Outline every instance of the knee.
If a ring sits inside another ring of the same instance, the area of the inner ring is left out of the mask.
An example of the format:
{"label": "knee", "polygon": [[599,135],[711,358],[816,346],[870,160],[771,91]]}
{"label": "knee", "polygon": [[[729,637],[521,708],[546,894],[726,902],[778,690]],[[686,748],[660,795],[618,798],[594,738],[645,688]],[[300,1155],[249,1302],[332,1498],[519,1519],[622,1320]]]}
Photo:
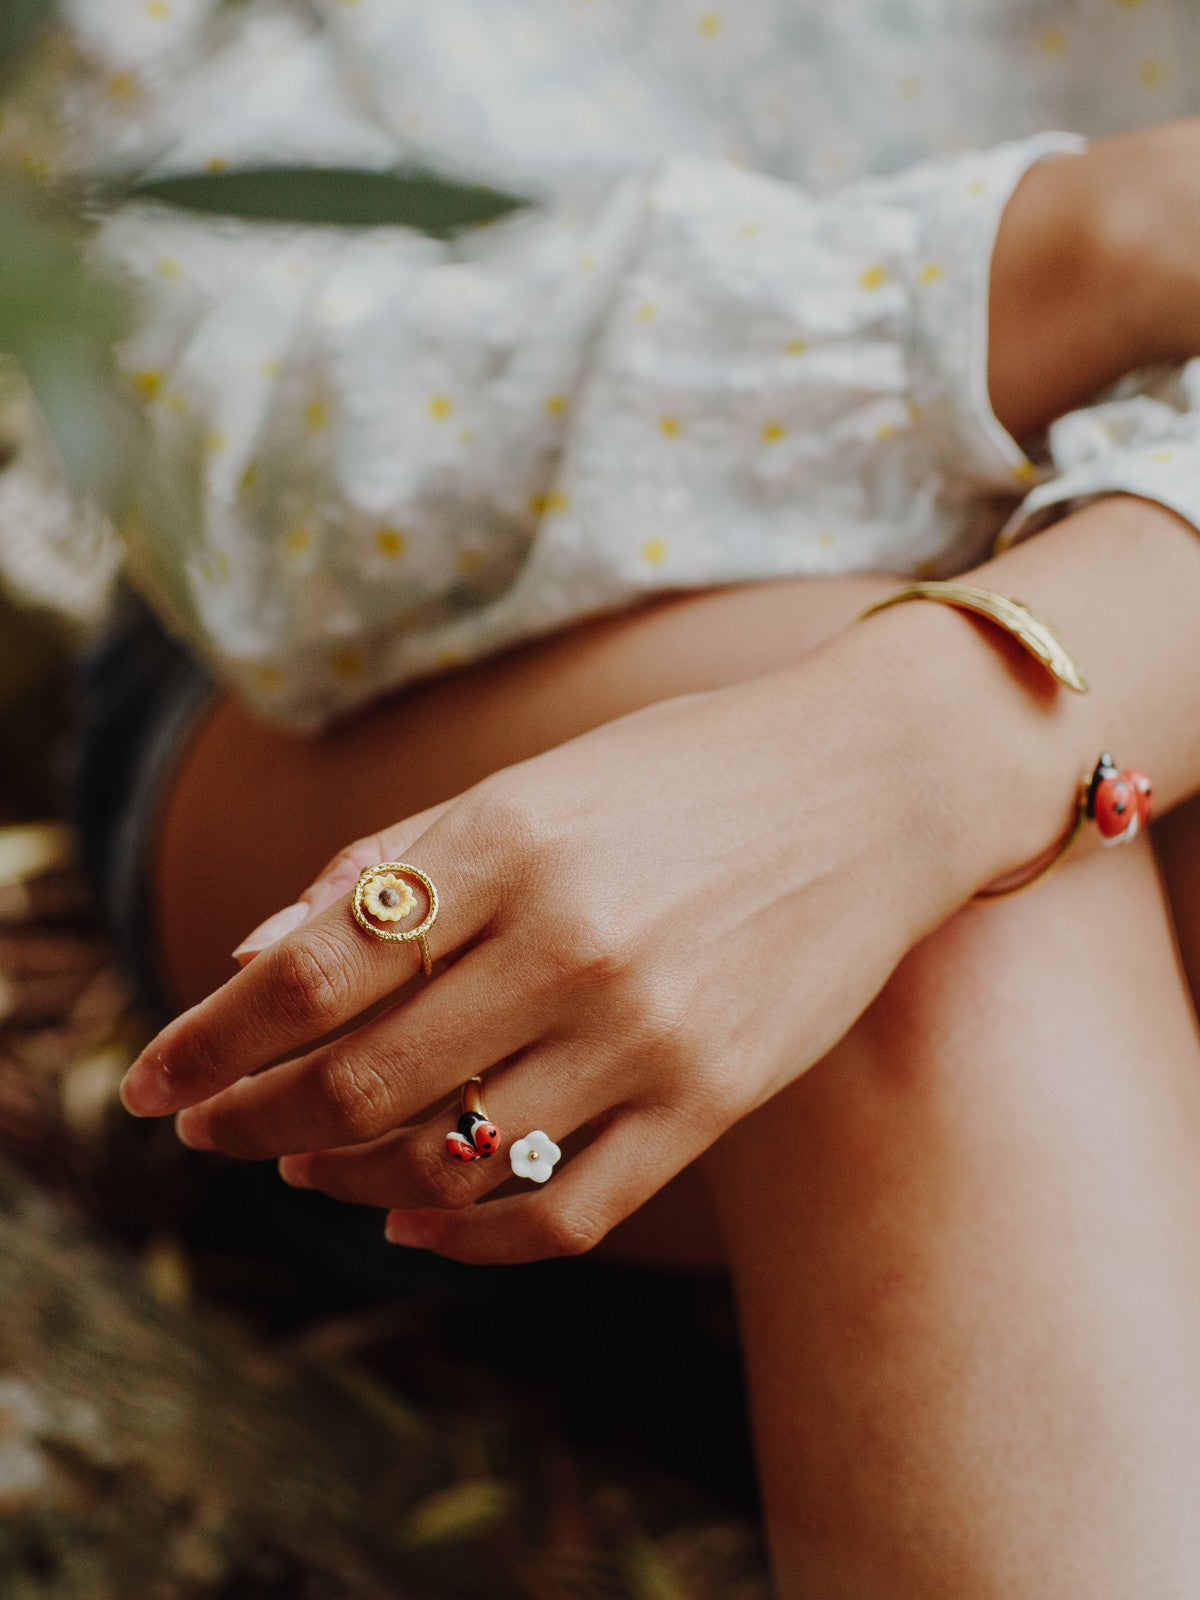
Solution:
{"label": "knee", "polygon": [[1168,914],[1148,840],[1127,851],[1079,858],[1024,897],[968,905],[908,955],[842,1046],[862,1084],[859,1091],[915,1107],[935,1108],[945,1133],[965,1117],[975,1129],[981,1112],[1007,1126],[1045,1127],[1049,1114],[1085,1114],[1101,1088],[1120,1096],[1137,1062],[1152,1048],[1160,1061],[1192,1062],[1195,1051],[1192,1015],[1180,981]]}

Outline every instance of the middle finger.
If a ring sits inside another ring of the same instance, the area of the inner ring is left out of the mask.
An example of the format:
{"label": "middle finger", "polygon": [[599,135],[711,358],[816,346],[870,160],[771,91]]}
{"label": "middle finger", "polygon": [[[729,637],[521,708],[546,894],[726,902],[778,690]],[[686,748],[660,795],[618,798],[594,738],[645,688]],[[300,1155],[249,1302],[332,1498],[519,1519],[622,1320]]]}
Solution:
{"label": "middle finger", "polygon": [[398,1130],[368,1144],[289,1156],[279,1164],[281,1176],[295,1187],[316,1188],[339,1200],[382,1207],[459,1207],[479,1200],[513,1176],[509,1155],[512,1144],[536,1127],[558,1143],[612,1110],[612,1088],[600,1070],[581,1070],[579,1042],[551,1041],[488,1074],[482,1090],[488,1116],[499,1127],[504,1142],[494,1157],[461,1163],[448,1154],[445,1135],[457,1126],[459,1103],[420,1123]]}
{"label": "middle finger", "polygon": [[[288,1055],[313,1046],[398,989],[421,968],[417,945],[382,942],[360,928],[351,913],[348,895],[264,951],[208,997],[170,1023],[147,1047],[130,1069],[122,1086],[123,1103],[137,1116],[161,1116],[209,1098],[232,1083]],[[454,885],[428,935],[433,958],[459,949],[486,926],[496,907],[483,860],[469,862],[461,855],[439,879]],[[417,862],[438,882],[442,861],[426,859],[438,855],[431,835]],[[423,890],[417,907],[397,931],[416,925],[425,913]]]}
{"label": "middle finger", "polygon": [[262,1159],[365,1142],[384,1134],[477,1074],[534,1042],[549,1017],[548,997],[523,970],[519,977],[502,939],[481,944],[408,999],[312,1051],[236,1083],[215,1096],[180,1113],[176,1130],[187,1145],[247,1159]]}

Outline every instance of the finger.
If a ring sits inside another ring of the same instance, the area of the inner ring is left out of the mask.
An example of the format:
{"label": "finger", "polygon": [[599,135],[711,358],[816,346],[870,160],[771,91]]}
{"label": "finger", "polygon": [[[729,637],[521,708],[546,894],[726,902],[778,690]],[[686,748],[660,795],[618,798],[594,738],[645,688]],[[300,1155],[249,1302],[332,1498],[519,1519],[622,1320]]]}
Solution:
{"label": "finger", "polygon": [[552,1179],[535,1190],[458,1209],[393,1210],[387,1217],[387,1236],[391,1242],[419,1247],[468,1264],[514,1264],[580,1254],[594,1247],[615,1225],[636,1210],[712,1142],[683,1121],[664,1112],[638,1108],[616,1117],[588,1147],[555,1170]]}
{"label": "finger", "polygon": [[[143,1116],[163,1115],[207,1099],[244,1076],[315,1045],[394,992],[421,968],[417,945],[380,941],[358,925],[346,895],[272,946],[208,997],[170,1023],[133,1062],[121,1088],[126,1109]],[[412,854],[439,887],[443,906],[427,937],[433,958],[457,949],[486,927],[497,906],[497,884],[487,855],[472,838],[464,842],[447,818],[421,839]],[[407,920],[393,924],[398,932],[417,925],[427,910],[423,893]]]}
{"label": "finger", "polygon": [[253,957],[320,911],[329,907],[353,889],[362,871],[380,861],[402,859],[413,843],[437,821],[454,802],[450,800],[430,808],[398,825],[385,829],[354,842],[337,853],[292,905],[274,913],[250,933],[233,951],[233,960],[244,967]]}
{"label": "finger", "polygon": [[385,1134],[502,1059],[526,1048],[543,1031],[553,992],[550,982],[526,982],[520,1007],[511,1004],[518,975],[491,942],[476,949],[410,998],[314,1051],[235,1084],[178,1116],[177,1129],[185,1144],[248,1159],[260,1159],[361,1143]]}
{"label": "finger", "polygon": [[503,1143],[494,1156],[462,1162],[449,1153],[445,1136],[456,1128],[460,1108],[458,1102],[422,1123],[358,1147],[321,1150],[305,1146],[307,1153],[288,1156],[280,1165],[281,1176],[296,1187],[316,1188],[340,1200],[383,1207],[458,1207],[477,1201],[513,1176],[508,1153],[513,1142],[534,1129],[543,1129],[556,1144],[611,1106],[612,1097],[599,1072],[580,1073],[575,1053],[560,1043],[537,1048],[486,1075],[482,1093],[488,1118],[499,1128]]}

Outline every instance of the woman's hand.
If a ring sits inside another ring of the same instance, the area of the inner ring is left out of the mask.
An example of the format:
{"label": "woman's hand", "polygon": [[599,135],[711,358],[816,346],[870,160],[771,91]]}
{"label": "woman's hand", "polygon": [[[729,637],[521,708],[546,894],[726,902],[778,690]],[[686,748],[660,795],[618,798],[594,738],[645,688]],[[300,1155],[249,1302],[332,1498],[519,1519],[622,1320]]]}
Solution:
{"label": "woman's hand", "polygon": [[[587,1249],[744,1115],[821,1057],[857,1018],[907,950],[992,874],[1037,851],[1047,837],[1019,841],[1016,856],[990,857],[963,818],[997,771],[1019,771],[1020,755],[970,714],[973,676],[1010,677],[1001,651],[981,649],[963,619],[934,607],[907,607],[840,635],[792,669],[728,690],[664,702],[499,774],[437,812],[404,822],[343,852],[307,895],[308,917],[155,1039],[131,1070],[124,1092],[129,1109],[152,1116],[191,1107],[178,1121],[186,1143],[247,1158],[287,1157],[286,1176],[351,1200],[395,1208],[391,1235],[466,1260],[513,1261]],[[551,1184],[471,1207],[510,1174],[507,1158],[456,1165],[444,1149],[457,1112],[429,1111],[479,1073],[486,1074],[488,1111],[510,1141],[538,1127],[560,1142],[582,1128],[595,1136],[560,1165]],[[434,955],[450,962],[430,983],[413,986],[415,947],[377,942],[352,921],[346,895],[361,869],[382,859],[410,859],[438,884],[443,908],[429,935]],[[949,681],[936,661],[940,638],[966,637],[972,667]],[[1028,692],[1007,682],[1001,690],[1023,704]]]}

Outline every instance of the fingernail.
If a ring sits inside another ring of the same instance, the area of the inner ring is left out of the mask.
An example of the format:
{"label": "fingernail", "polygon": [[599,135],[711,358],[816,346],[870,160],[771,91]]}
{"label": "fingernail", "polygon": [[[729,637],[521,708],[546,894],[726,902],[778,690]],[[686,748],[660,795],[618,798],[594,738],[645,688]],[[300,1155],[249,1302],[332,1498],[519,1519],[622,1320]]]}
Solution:
{"label": "fingernail", "polygon": [[299,1189],[310,1189],[314,1187],[306,1171],[306,1164],[301,1160],[289,1157],[285,1157],[280,1159],[277,1165],[279,1174],[282,1180],[290,1186]]}
{"label": "fingernail", "polygon": [[297,902],[282,909],[268,918],[250,933],[232,952],[234,960],[244,955],[254,954],[276,942],[305,921],[311,912],[309,906],[302,902]]}
{"label": "fingernail", "polygon": [[125,1109],[135,1116],[142,1117],[161,1116],[170,1109],[174,1096],[172,1085],[167,1073],[161,1064],[141,1058],[130,1067],[120,1085],[119,1094]]}
{"label": "fingernail", "polygon": [[199,1151],[214,1151],[216,1147],[202,1125],[202,1118],[191,1109],[186,1109],[178,1113],[175,1119],[175,1132],[180,1141],[188,1148]]}

